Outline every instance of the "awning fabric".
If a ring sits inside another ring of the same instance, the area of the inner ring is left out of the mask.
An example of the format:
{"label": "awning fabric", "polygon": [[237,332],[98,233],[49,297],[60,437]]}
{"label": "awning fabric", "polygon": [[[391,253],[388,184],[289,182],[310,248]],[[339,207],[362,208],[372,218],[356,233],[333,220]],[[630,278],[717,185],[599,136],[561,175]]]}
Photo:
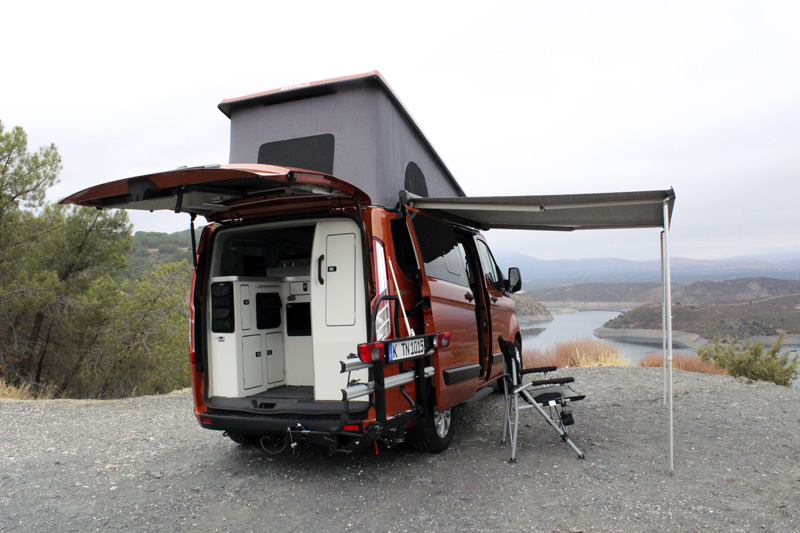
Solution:
{"label": "awning fabric", "polygon": [[557,231],[568,231],[592,229],[647,228],[661,228],[665,226],[663,203],[668,202],[669,219],[671,219],[675,198],[674,190],[664,190],[585,194],[523,196],[463,197],[429,198],[410,196],[405,199],[407,204],[416,208],[434,212],[442,218],[480,229],[511,229]]}

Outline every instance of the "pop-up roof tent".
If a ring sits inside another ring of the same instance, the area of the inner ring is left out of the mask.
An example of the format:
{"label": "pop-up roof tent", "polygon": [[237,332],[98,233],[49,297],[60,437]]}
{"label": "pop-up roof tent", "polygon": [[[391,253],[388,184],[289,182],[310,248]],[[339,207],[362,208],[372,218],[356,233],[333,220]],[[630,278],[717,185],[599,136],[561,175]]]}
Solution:
{"label": "pop-up roof tent", "polygon": [[357,187],[366,193],[376,205],[393,206],[398,202],[398,191],[406,190],[418,196],[452,197],[465,196],[463,191],[397,97],[379,73],[375,71],[366,74],[292,86],[238,98],[223,100],[218,107],[231,121],[230,163],[258,163],[314,170],[335,176]]}

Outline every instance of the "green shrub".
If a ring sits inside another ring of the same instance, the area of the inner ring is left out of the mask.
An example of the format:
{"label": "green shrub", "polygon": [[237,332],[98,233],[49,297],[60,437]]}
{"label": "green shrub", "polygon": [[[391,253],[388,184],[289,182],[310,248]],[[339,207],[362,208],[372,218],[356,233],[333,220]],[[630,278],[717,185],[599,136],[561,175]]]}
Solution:
{"label": "green shrub", "polygon": [[763,343],[735,340],[722,341],[717,338],[712,346],[699,349],[697,353],[703,360],[712,362],[728,371],[731,375],[736,377],[743,376],[755,380],[770,381],[783,386],[790,386],[800,373],[800,362],[796,353],[792,358],[790,353],[781,354],[783,334],[778,340],[767,349]]}

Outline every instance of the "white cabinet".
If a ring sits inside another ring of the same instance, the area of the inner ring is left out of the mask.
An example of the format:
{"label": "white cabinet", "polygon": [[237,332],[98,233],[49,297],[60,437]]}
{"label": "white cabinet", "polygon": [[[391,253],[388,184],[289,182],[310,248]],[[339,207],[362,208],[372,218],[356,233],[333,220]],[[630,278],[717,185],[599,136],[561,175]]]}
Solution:
{"label": "white cabinet", "polygon": [[280,281],[271,281],[260,278],[230,276],[211,278],[208,337],[209,357],[209,396],[243,397],[259,393],[285,383],[285,367],[283,341],[282,287]]}
{"label": "white cabinet", "polygon": [[265,335],[266,341],[266,369],[268,384],[273,385],[285,381],[285,364],[283,344],[283,337],[282,333],[269,333]]}
{"label": "white cabinet", "polygon": [[246,390],[264,386],[264,372],[262,339],[262,335],[249,335],[242,337],[242,348],[241,355],[243,371],[243,388]]}

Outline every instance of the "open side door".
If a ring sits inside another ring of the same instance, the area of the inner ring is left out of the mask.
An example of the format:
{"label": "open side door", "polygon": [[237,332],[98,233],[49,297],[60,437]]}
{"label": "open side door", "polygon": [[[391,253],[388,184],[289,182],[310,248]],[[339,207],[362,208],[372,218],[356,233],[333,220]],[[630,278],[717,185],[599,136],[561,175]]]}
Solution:
{"label": "open side door", "polygon": [[406,221],[421,271],[421,290],[424,301],[429,303],[424,310],[424,333],[451,332],[450,345],[438,349],[433,357],[433,365],[436,370],[435,381],[437,404],[440,412],[465,402],[475,395],[481,370],[479,362],[479,337],[476,323],[475,300],[462,259],[456,235],[450,226],[413,208],[407,208]]}
{"label": "open side door", "polygon": [[372,201],[364,192],[344,181],[318,172],[267,165],[234,164],[186,168],[118,180],[91,187],[61,200],[60,204],[74,204],[88,207],[150,210],[169,210],[203,216],[210,221],[218,222],[263,214],[266,207],[280,199],[283,206],[295,204],[292,200],[323,203],[334,201],[343,204],[369,205]]}

